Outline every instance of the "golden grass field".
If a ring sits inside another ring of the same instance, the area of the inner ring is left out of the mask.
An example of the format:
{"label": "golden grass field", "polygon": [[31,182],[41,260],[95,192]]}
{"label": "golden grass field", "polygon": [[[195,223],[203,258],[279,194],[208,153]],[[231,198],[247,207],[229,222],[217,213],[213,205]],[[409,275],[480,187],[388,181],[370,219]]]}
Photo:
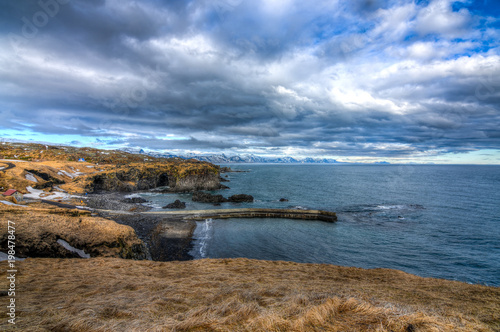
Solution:
{"label": "golden grass field", "polygon": [[54,161],[75,162],[82,158],[91,163],[108,164],[127,164],[133,162],[154,162],[160,159],[138,154],[133,154],[117,150],[104,150],[88,147],[80,148],[69,146],[59,146],[31,143],[25,143],[3,142],[0,146],[0,159],[13,159],[29,161]]}
{"label": "golden grass field", "polygon": [[[16,263],[18,269],[17,318],[16,331],[247,331],[498,331],[500,327],[500,289],[451,281],[419,277],[395,270],[381,269],[368,270],[328,265],[263,261],[244,259],[213,259],[179,262],[134,261],[114,258],[68,259],[44,259],[38,258]],[[4,318],[0,324],[0,331],[14,330]],[[6,285],[5,269],[3,267],[0,279]]]}

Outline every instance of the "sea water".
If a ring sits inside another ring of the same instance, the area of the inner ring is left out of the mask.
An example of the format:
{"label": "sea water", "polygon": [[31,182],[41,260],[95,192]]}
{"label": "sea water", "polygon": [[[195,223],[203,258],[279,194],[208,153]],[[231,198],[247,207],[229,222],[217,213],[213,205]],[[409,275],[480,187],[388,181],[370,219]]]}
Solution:
{"label": "sea water", "polygon": [[[194,234],[194,245],[191,254],[196,258],[220,258],[243,257],[259,259],[331,264],[367,268],[393,268],[426,277],[435,277],[496,286],[500,286],[500,166],[421,165],[278,165],[232,164],[232,169],[248,171],[240,173],[226,173],[230,182],[226,183],[231,189],[218,191],[225,196],[242,193],[254,195],[255,203],[223,203],[219,208],[251,207],[320,209],[337,212],[338,223],[282,219],[240,219],[208,220],[199,222]],[[162,195],[155,198],[160,205],[176,198],[186,201],[189,209],[215,208],[211,205],[191,202],[189,194],[181,195]],[[287,198],[288,202],[279,202],[280,198]]]}

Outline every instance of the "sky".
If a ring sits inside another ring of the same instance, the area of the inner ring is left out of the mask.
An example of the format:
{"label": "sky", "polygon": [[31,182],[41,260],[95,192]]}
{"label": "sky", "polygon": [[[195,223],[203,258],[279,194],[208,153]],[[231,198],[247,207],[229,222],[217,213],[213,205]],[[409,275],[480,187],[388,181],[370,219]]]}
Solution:
{"label": "sky", "polygon": [[440,0],[418,1],[355,0],[351,1],[239,0],[168,0],[45,0],[5,1],[0,2],[0,137],[4,140],[36,141],[103,148],[142,148],[155,151],[202,153],[251,154],[266,156],[322,157],[361,162],[386,161],[392,162],[500,164],[500,4],[497,0],[460,1]]}

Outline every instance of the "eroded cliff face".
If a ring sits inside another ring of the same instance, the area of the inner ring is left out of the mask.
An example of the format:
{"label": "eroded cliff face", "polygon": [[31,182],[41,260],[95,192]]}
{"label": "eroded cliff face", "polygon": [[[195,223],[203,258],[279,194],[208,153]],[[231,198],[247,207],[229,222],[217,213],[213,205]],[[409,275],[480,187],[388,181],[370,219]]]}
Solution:
{"label": "eroded cliff face", "polygon": [[164,186],[168,187],[170,191],[177,192],[182,192],[200,190],[215,190],[221,188],[218,168],[212,164],[197,162],[181,162],[179,163],[137,164],[117,167],[97,174],[93,174],[82,179],[83,188],[88,192],[116,191],[127,192],[141,190],[146,190]]}
{"label": "eroded cliff face", "polygon": [[[148,255],[145,245],[137,236],[134,230],[129,226],[119,224],[112,220],[96,217],[91,217],[89,211],[71,210],[39,206],[29,208],[0,205],[0,227],[6,230],[9,220],[11,226],[15,226],[15,233],[16,255],[20,257],[58,257],[62,258],[83,257],[112,257],[134,259],[146,259]],[[8,233],[0,233],[0,251],[8,252]]]}
{"label": "eroded cliff face", "polygon": [[131,167],[129,168],[121,168],[116,170],[112,170],[89,176],[85,187],[89,192],[112,191],[120,191],[124,192],[140,190],[146,190],[162,186],[169,186],[169,176],[166,170],[147,168],[140,169],[138,168]]}
{"label": "eroded cliff face", "polygon": [[211,173],[207,174],[197,174],[189,175],[179,179],[173,178],[170,186],[172,191],[181,192],[193,191],[202,190],[214,190],[221,189],[221,186],[218,173]]}
{"label": "eroded cliff face", "polygon": [[[207,162],[203,162],[193,159],[187,160],[172,158],[166,159],[126,153],[122,151],[108,151],[85,148],[59,147],[31,144],[9,144],[0,146],[0,158],[5,157],[27,161],[23,162],[0,161],[0,187],[6,189],[10,188],[25,192],[30,187],[48,192],[61,189],[73,194],[113,191],[126,192],[152,189],[159,187],[168,186],[170,191],[177,192],[181,191],[212,190],[220,189],[219,167]],[[87,160],[82,162],[75,162],[80,159]]]}

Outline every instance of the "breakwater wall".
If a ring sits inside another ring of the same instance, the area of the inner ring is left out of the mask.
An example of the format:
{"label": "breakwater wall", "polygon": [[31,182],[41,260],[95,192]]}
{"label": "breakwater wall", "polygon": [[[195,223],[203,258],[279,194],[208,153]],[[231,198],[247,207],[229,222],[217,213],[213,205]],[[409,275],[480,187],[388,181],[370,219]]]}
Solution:
{"label": "breakwater wall", "polygon": [[149,214],[162,215],[176,217],[180,217],[186,220],[203,220],[209,218],[217,219],[240,218],[284,218],[291,219],[318,220],[328,222],[333,222],[337,221],[337,215],[333,212],[318,210],[307,210],[285,209],[270,209],[248,208],[242,208],[240,209],[221,209],[199,210],[177,211],[171,211],[143,212],[143,214]]}

